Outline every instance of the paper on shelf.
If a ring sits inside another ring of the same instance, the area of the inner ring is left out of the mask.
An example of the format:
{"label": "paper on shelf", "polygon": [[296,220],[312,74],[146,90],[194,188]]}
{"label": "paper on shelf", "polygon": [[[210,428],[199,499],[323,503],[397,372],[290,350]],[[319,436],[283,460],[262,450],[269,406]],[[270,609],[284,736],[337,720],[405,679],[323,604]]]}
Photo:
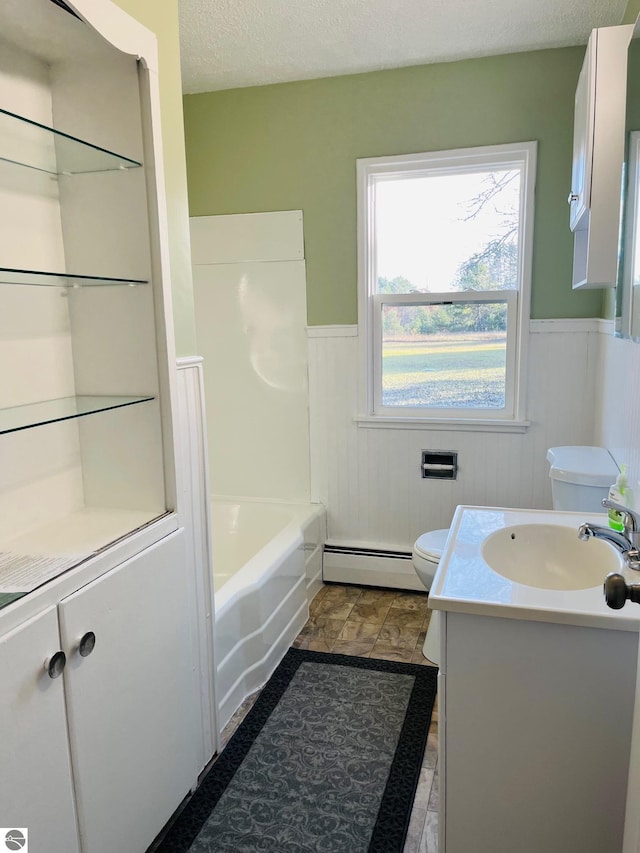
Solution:
{"label": "paper on shelf", "polygon": [[43,555],[29,555],[12,552],[0,552],[0,593],[26,593],[31,591],[87,558],[91,554],[79,554],[54,557]]}

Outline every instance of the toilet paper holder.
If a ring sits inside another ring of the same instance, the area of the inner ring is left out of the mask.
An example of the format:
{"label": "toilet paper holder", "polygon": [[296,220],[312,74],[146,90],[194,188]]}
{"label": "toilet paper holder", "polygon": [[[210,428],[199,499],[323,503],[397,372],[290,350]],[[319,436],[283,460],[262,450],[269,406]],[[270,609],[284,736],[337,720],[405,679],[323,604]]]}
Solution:
{"label": "toilet paper holder", "polygon": [[427,479],[444,479],[453,480],[457,479],[458,465],[457,456],[457,452],[447,451],[423,450],[421,454],[421,477]]}

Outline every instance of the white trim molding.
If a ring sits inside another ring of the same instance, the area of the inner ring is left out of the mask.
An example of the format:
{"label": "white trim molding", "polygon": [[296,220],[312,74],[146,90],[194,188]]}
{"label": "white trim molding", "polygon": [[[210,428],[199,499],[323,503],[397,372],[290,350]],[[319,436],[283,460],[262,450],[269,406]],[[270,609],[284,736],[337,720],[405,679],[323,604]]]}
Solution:
{"label": "white trim molding", "polygon": [[329,325],[307,326],[307,334],[309,338],[328,337],[357,337],[358,333],[358,325],[342,325],[337,324],[333,325]]}
{"label": "white trim molding", "polygon": [[530,321],[530,333],[535,334],[560,333],[564,334],[571,333],[595,333],[612,334],[614,329],[614,321],[600,318],[561,318],[559,319],[542,319]]}
{"label": "white trim molding", "polygon": [[207,452],[206,412],[204,398],[203,359],[199,356],[177,358],[177,414],[176,435],[179,461],[177,475],[178,510],[181,521],[188,535],[187,550],[189,569],[193,573],[196,598],[192,609],[197,615],[197,645],[194,658],[199,661],[200,700],[203,729],[203,767],[220,748],[216,717],[217,713],[215,697],[216,681],[216,666],[214,637],[215,625],[210,514],[210,495]]}

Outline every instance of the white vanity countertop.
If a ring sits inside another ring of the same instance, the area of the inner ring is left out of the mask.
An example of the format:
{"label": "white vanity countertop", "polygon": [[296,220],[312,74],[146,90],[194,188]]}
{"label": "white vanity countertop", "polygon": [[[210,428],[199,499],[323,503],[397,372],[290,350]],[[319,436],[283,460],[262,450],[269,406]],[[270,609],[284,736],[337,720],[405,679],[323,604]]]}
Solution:
{"label": "white vanity countertop", "polygon": [[[640,606],[629,602],[620,610],[613,610],[606,605],[602,586],[578,590],[550,590],[517,583],[502,576],[490,568],[481,556],[481,546],[488,535],[504,527],[521,524],[556,524],[576,528],[576,538],[579,525],[586,521],[607,527],[607,518],[605,514],[526,510],[464,506],[459,506],[455,513],[450,532],[429,596],[429,603],[433,609],[491,616],[597,627],[638,632],[640,628]],[[621,571],[628,583],[640,583],[640,573],[626,569]]]}

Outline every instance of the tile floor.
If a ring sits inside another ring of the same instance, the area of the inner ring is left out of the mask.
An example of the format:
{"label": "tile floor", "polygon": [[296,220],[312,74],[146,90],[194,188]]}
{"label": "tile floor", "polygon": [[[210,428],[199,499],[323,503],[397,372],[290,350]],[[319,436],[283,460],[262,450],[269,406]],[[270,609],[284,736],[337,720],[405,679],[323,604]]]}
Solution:
{"label": "tile floor", "polygon": [[[421,651],[430,617],[426,594],[381,590],[332,584],[323,586],[310,605],[310,618],[292,645],[298,648],[430,665],[434,665],[424,658]],[[438,713],[436,700],[421,772],[404,849],[404,853],[438,853],[438,752],[437,747]],[[226,726],[223,735],[223,746],[235,731],[259,695],[259,690],[245,700]]]}

